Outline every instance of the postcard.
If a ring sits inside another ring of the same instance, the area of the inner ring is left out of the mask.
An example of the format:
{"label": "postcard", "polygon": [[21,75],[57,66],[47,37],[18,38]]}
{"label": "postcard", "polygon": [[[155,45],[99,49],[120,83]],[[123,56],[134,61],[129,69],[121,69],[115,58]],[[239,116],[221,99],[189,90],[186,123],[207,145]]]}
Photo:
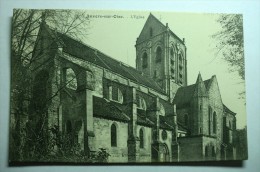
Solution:
{"label": "postcard", "polygon": [[36,162],[101,163],[111,164],[116,163],[156,163],[160,164],[182,162],[206,161],[246,160],[248,156],[247,149],[247,130],[245,105],[243,16],[239,14],[219,14],[140,11],[49,10],[29,9],[14,9],[12,21],[11,72],[11,99],[9,157],[9,162]]}

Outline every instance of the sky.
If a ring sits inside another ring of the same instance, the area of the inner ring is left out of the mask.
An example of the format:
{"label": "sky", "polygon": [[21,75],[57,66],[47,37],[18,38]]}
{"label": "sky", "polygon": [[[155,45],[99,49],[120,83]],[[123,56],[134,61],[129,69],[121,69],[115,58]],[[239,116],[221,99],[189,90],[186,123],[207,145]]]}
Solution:
{"label": "sky", "polygon": [[[164,24],[168,23],[170,29],[180,38],[185,38],[185,41],[187,49],[187,63],[188,85],[195,83],[199,72],[201,73],[203,80],[209,79],[215,74],[217,78],[223,103],[230,109],[236,113],[237,121],[237,128],[243,128],[246,124],[246,117],[245,100],[239,98],[239,93],[245,89],[243,82],[236,72],[230,72],[229,67],[220,54],[216,57],[216,41],[210,37],[221,29],[220,25],[216,21],[218,14],[188,13],[177,13],[155,12],[151,12],[156,17]],[[114,58],[134,67],[135,67],[135,59],[136,55],[135,48],[136,39],[140,33],[150,12],[124,11],[89,11],[87,12],[90,16],[90,26],[87,38],[83,42],[99,50],[113,58]]]}

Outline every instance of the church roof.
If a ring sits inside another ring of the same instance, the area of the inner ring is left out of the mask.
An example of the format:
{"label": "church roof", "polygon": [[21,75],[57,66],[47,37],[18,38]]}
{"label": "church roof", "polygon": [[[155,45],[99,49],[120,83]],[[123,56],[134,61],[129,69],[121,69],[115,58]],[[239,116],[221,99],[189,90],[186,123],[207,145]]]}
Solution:
{"label": "church roof", "polygon": [[[58,32],[56,32],[57,37],[60,42],[62,42],[63,48],[63,52],[67,53],[77,58],[79,58],[85,60],[102,67],[116,73],[121,75],[133,81],[134,82],[144,85],[157,91],[163,94],[164,94],[164,92],[156,82],[151,78],[147,76],[145,76],[134,68],[112,58],[96,49],[89,46],[66,35]],[[53,32],[55,32],[54,30],[50,29]]]}
{"label": "church roof", "polygon": [[226,112],[232,115],[236,115],[236,113],[232,111],[224,104],[223,103],[224,112]]}
{"label": "church roof", "polygon": [[107,119],[116,120],[120,121],[125,122],[129,121],[131,119],[120,109],[122,108],[118,107],[116,103],[111,101],[107,101],[103,98],[101,98],[93,96],[93,115],[94,117],[98,117]]}
{"label": "church roof", "polygon": [[158,30],[160,30],[160,33],[158,34],[165,32],[165,31],[169,31],[171,35],[177,39],[180,43],[184,44],[184,41],[180,38],[173,32],[169,29],[168,29],[166,25],[165,25],[157,18],[151,13],[150,13],[147,19],[145,24],[144,25],[142,30],[137,40],[137,44],[141,42],[142,42],[143,39],[141,37],[144,30],[146,26],[150,24],[148,23],[154,23],[153,26],[157,25],[158,26]]}
{"label": "church roof", "polygon": [[[195,90],[197,85],[197,83],[195,84],[183,87],[180,87],[177,91],[173,101],[174,105],[175,104],[179,107],[181,107],[189,104],[191,100],[194,95]],[[210,84],[211,80],[211,79],[210,79],[203,81],[206,88],[207,90]]]}

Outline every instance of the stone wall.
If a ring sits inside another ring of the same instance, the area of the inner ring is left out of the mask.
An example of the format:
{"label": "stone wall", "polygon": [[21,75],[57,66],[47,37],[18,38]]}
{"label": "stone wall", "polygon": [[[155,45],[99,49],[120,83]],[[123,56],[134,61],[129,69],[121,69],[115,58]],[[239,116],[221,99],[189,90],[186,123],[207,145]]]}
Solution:
{"label": "stone wall", "polygon": [[178,138],[179,146],[180,146],[180,150],[179,155],[180,161],[201,161],[203,159],[202,150],[202,137],[200,136],[196,136],[198,137],[184,137]]}
{"label": "stone wall", "polygon": [[[108,161],[113,163],[120,162],[127,162],[128,160],[128,156],[127,154],[128,150],[127,146],[128,132],[128,125],[129,124],[116,121],[103,119],[101,118],[95,118],[94,116],[94,122],[95,144],[95,148],[97,152],[99,148],[105,148],[110,155],[108,159]],[[112,123],[116,125],[117,133],[117,146],[112,148],[111,143],[111,127]]]}
{"label": "stone wall", "polygon": [[141,128],[143,130],[144,138],[144,147],[139,149],[139,161],[137,162],[151,162],[151,152],[152,136],[152,129],[150,127],[140,126],[142,125],[137,125],[137,129],[138,137],[140,137],[139,132]]}

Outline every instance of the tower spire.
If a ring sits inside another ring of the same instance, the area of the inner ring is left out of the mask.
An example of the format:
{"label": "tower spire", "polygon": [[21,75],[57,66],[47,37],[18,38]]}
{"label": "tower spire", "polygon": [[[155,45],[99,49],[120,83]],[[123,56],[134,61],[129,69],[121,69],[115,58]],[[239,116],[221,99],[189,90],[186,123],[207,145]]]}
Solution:
{"label": "tower spire", "polygon": [[199,72],[195,86],[194,95],[196,97],[202,97],[207,96],[207,93],[205,85],[202,79],[201,73]]}

